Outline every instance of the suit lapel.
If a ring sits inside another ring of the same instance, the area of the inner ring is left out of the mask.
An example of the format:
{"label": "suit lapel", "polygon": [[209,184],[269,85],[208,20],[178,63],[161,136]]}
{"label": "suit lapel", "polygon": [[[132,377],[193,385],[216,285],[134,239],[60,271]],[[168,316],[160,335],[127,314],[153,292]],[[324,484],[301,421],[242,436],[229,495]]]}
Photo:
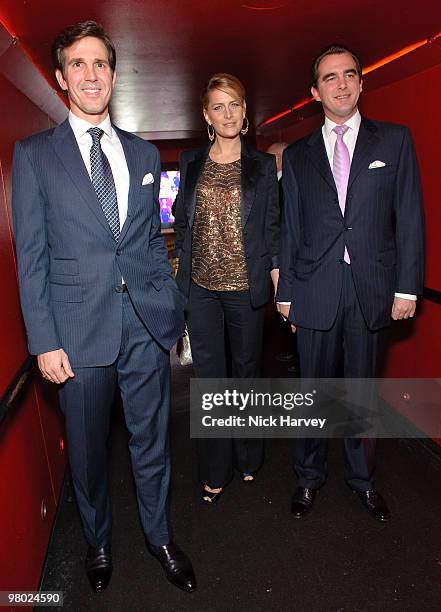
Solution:
{"label": "suit lapel", "polygon": [[242,228],[244,228],[246,224],[255,198],[256,182],[256,178],[259,168],[259,162],[256,158],[252,156],[250,151],[244,142],[242,140],[241,165],[241,216]]}
{"label": "suit lapel", "polygon": [[129,172],[129,181],[128,204],[126,221],[121,229],[121,233],[119,239],[120,244],[127,233],[130,224],[137,206],[140,201],[139,195],[142,184],[142,180],[145,170],[145,160],[139,156],[136,145],[136,139],[125,133],[112,124],[112,128],[116,130],[122,146]]}
{"label": "suit lapel", "polygon": [[56,128],[50,138],[53,147],[61,163],[64,167],[86,203],[89,207],[94,215],[112,240],[115,241],[109,225],[105,217],[86,168],[73,132],[67,119],[66,120]]}
{"label": "suit lapel", "polygon": [[378,137],[376,134],[377,128],[373,123],[366,119],[362,118],[352,160],[348,184],[348,191],[356,178],[360,172],[366,165],[371,152],[372,145],[378,142]]}
{"label": "suit lapel", "polygon": [[337,193],[336,187],[334,179],[327,155],[322,132],[322,127],[321,127],[313,133],[308,141],[309,148],[308,149],[309,158],[319,172],[333,190]]}

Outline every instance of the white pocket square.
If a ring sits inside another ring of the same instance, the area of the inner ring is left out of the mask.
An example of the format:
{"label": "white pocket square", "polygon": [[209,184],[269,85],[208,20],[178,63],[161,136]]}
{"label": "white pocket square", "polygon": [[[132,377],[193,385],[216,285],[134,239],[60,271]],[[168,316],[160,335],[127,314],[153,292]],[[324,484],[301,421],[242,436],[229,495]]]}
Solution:
{"label": "white pocket square", "polygon": [[142,181],[142,185],[147,185],[153,183],[154,181],[153,175],[150,173],[149,173],[144,176]]}
{"label": "white pocket square", "polygon": [[369,165],[368,169],[374,169],[386,166],[385,162],[378,160],[376,160]]}

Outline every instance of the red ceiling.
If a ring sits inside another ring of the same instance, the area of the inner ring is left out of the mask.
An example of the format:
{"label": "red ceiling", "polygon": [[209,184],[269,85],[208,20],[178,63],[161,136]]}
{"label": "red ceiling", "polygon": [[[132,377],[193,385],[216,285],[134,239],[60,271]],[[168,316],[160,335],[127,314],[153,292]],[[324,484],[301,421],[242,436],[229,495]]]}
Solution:
{"label": "red ceiling", "polygon": [[411,43],[434,35],[441,30],[441,2],[437,0],[420,0],[416,2],[397,0],[155,0],[80,0],[1,0],[0,17],[19,38],[32,57],[48,75],[52,75],[49,53],[52,38],[66,25],[86,19],[94,19],[102,23],[116,44],[118,79],[113,101],[113,118],[118,125],[130,131],[143,132],[154,138],[190,137],[204,128],[200,110],[199,93],[204,83],[211,74],[218,71],[232,72],[240,77],[246,86],[250,119],[255,125],[302,99],[308,94],[310,61],[316,53],[332,42],[343,42],[358,52],[367,66]]}

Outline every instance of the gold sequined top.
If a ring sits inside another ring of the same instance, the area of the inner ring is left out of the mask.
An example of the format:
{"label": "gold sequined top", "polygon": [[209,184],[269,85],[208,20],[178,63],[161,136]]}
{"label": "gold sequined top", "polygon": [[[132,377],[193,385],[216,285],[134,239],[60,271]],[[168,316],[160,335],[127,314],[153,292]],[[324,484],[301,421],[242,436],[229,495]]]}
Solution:
{"label": "gold sequined top", "polygon": [[249,289],[243,246],[241,216],[241,160],[220,164],[213,161],[208,156],[199,179],[196,195],[196,204],[193,228],[192,251],[192,279],[199,285],[209,290],[222,291],[240,291]]}

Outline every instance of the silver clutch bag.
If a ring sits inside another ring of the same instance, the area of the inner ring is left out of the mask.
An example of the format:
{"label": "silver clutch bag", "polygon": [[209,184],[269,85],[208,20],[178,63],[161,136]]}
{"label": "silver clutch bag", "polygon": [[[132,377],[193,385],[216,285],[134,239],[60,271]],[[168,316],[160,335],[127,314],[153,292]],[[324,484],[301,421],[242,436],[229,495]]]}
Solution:
{"label": "silver clutch bag", "polygon": [[187,325],[185,325],[184,332],[182,336],[178,341],[176,351],[181,365],[184,366],[193,364],[191,349],[190,340]]}

